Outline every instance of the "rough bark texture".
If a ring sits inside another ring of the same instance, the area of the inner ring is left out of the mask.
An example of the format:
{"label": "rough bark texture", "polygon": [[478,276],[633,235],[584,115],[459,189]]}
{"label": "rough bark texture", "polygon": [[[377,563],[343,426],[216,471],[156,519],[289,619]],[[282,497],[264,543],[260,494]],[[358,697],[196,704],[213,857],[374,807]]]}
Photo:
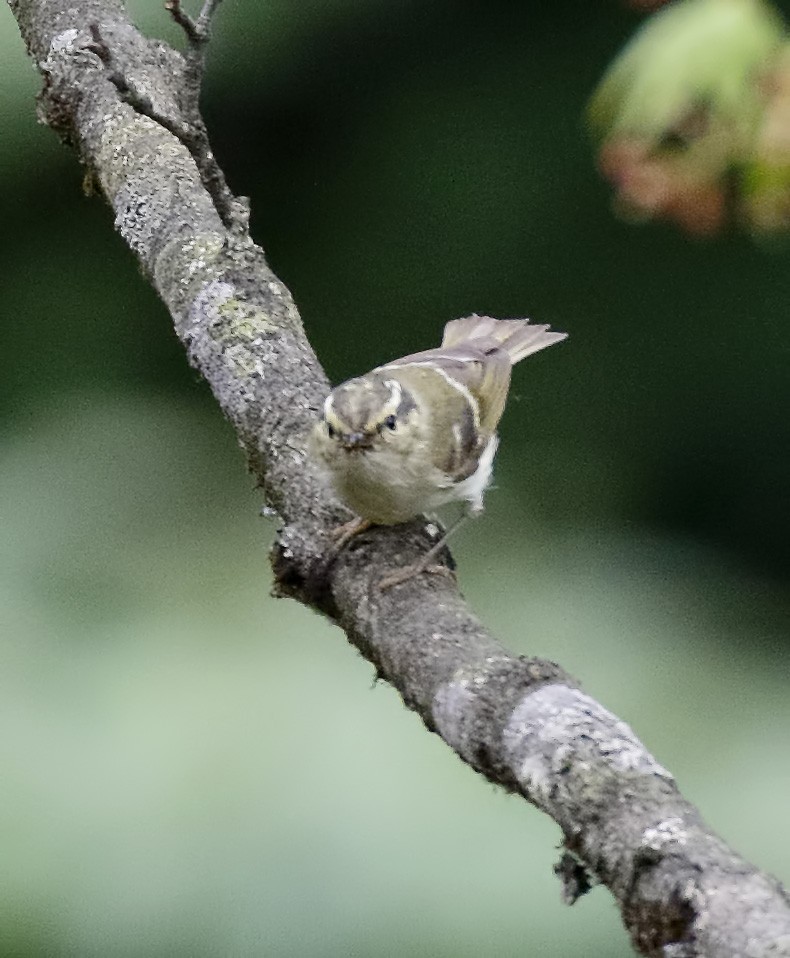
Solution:
{"label": "rough bark texture", "polygon": [[628,727],[584,693],[557,664],[508,654],[468,610],[452,581],[426,575],[382,593],[375,584],[390,567],[414,560],[425,549],[428,533],[422,522],[362,535],[331,564],[326,559],[329,531],[346,515],[327,495],[305,453],[304,440],[329,386],[306,338],[294,302],[247,234],[242,201],[229,213],[196,161],[194,143],[177,133],[191,120],[195,101],[184,57],[162,43],[144,38],[128,20],[119,0],[9,0],[23,37],[44,78],[40,115],[79,155],[114,211],[115,225],[168,308],[191,362],[208,381],[282,524],[274,554],[276,588],[331,617],[431,729],[482,775],[527,799],[557,820],[567,847],[558,869],[571,902],[597,879],[614,894],[636,949],[646,955],[756,958],[790,956],[790,901],[778,882],[749,865],[714,834]]}

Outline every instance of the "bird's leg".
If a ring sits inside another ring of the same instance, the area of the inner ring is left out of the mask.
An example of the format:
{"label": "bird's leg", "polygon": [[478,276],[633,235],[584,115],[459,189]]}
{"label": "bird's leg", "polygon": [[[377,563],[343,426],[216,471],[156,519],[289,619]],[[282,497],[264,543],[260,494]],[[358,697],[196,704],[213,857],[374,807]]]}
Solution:
{"label": "bird's leg", "polygon": [[369,520],[359,517],[355,517],[354,519],[342,524],[331,531],[330,535],[333,541],[333,555],[339,553],[348,543],[353,538],[357,535],[365,531],[374,524]]}
{"label": "bird's leg", "polygon": [[437,556],[444,547],[450,537],[462,524],[468,517],[468,512],[463,512],[445,532],[443,536],[429,549],[421,559],[416,562],[394,571],[380,580],[378,584],[379,591],[384,591],[396,585],[406,582],[424,572],[452,577],[454,573],[448,567],[442,564],[432,564],[432,560]]}

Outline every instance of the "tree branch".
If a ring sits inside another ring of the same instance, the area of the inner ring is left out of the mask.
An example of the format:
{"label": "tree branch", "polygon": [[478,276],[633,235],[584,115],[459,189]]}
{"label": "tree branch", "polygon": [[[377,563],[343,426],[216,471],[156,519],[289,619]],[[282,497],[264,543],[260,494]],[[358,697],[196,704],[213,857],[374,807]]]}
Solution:
{"label": "tree branch", "polygon": [[114,211],[115,225],[167,307],[192,364],[201,372],[237,433],[253,471],[282,522],[273,554],[277,594],[291,596],[332,618],[425,723],[482,776],[522,796],[555,819],[563,831],[565,850],[559,868],[567,900],[575,899],[596,879],[612,890],[636,949],[645,955],[734,957],[790,956],[790,900],[778,882],[749,865],[714,834],[628,727],[582,691],[555,663],[508,654],[468,610],[454,584],[443,577],[420,577],[383,593],[375,585],[388,568],[415,560],[426,548],[426,523],[368,532],[328,563],[329,532],[344,517],[342,508],[328,496],[305,451],[305,440],[329,386],[306,338],[290,293],[272,272],[247,231],[245,203],[232,196],[222,175],[207,174],[215,164],[196,103],[212,1],[194,23],[174,0],[168,6],[191,42],[186,58],[160,42],[143,38],[127,19],[120,0],[9,0],[23,37],[45,80],[39,107],[44,120],[80,154]]}

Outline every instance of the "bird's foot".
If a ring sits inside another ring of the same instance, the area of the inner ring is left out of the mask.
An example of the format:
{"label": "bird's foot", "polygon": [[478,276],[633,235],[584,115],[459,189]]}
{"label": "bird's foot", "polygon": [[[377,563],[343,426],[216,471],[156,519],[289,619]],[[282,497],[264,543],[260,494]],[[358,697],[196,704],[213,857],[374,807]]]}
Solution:
{"label": "bird's foot", "polygon": [[333,542],[332,554],[335,555],[341,551],[348,543],[354,537],[370,528],[374,524],[369,520],[359,517],[355,518],[337,527],[331,531],[330,536]]}

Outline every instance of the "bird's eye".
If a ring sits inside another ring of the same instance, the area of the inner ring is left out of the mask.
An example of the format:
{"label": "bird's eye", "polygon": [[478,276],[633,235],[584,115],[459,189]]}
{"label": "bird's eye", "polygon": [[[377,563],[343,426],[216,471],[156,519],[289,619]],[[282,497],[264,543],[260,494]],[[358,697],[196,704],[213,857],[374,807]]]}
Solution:
{"label": "bird's eye", "polygon": [[327,423],[327,433],[330,438],[334,438],[337,434],[337,432],[333,426],[329,423]]}
{"label": "bird's eye", "polygon": [[396,428],[397,423],[397,419],[395,415],[388,415],[383,421],[383,425],[385,425],[388,429],[393,430]]}

